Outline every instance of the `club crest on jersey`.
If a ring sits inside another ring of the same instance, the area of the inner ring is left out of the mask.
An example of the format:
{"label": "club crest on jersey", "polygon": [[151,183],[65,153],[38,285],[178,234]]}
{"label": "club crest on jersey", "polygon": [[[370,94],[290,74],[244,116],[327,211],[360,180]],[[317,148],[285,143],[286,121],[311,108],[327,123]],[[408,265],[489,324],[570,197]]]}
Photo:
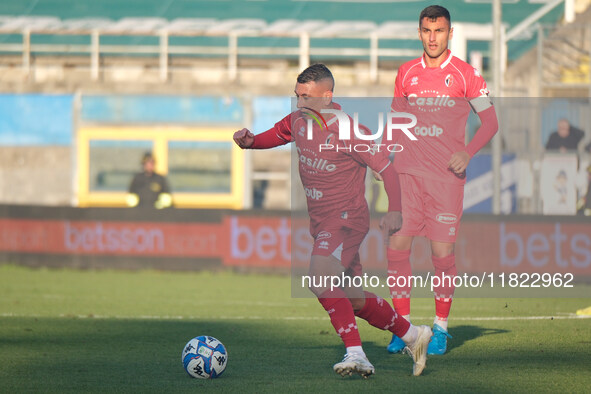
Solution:
{"label": "club crest on jersey", "polygon": [[413,78],[412,76],[411,82],[411,86],[417,85],[418,83],[418,76],[414,76]]}
{"label": "club crest on jersey", "polygon": [[447,74],[445,78],[445,83],[446,87],[450,87],[453,83],[453,76],[451,74]]}

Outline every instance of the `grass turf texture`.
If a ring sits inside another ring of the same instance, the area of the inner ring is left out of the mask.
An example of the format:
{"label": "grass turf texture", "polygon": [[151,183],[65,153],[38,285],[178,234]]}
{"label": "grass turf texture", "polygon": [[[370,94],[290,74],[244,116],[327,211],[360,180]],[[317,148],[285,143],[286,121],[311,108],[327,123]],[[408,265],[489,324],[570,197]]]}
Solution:
{"label": "grass turf texture", "polygon": [[[100,392],[193,392],[204,389],[219,392],[383,392],[387,391],[424,392],[587,392],[591,386],[591,319],[559,319],[591,304],[591,299],[459,299],[454,301],[449,331],[453,336],[446,356],[430,356],[423,376],[412,377],[412,360],[406,355],[389,355],[384,349],[391,335],[358,321],[366,353],[376,368],[376,375],[365,381],[358,377],[342,378],[332,371],[332,365],[342,358],[344,350],[322,308],[315,299],[291,299],[288,277],[203,272],[192,273],[50,270],[35,270],[11,266],[0,266],[0,391],[61,393]],[[181,349],[189,339],[199,335],[212,335],[224,343],[229,353],[228,367],[220,379],[204,381],[190,378],[183,370],[180,358]],[[413,323],[432,324],[433,307],[432,299],[413,299]],[[556,316],[556,319],[524,320],[529,316]]]}

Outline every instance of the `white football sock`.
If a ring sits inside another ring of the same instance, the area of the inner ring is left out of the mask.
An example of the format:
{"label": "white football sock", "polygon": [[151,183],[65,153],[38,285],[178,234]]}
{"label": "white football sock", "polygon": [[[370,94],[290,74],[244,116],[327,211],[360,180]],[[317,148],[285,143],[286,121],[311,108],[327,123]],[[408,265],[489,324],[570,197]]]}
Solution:
{"label": "white football sock", "polygon": [[448,323],[448,322],[447,318],[441,318],[436,316],[433,323],[438,325],[446,331],[447,331]]}
{"label": "white football sock", "polygon": [[407,332],[401,339],[406,343],[404,344],[410,344],[414,342],[417,339],[418,335],[418,331],[417,327],[411,324],[408,331]]}
{"label": "white football sock", "polygon": [[347,354],[352,354],[354,353],[366,357],[366,356],[362,348],[362,346],[349,346],[351,347],[347,347],[346,350]]}

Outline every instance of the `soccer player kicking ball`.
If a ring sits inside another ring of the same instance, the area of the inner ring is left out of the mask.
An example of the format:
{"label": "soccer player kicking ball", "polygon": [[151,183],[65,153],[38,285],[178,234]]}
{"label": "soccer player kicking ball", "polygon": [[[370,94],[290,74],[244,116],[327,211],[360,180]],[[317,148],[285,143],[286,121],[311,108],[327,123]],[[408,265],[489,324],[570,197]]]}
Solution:
{"label": "soccer player kicking ball", "polygon": [[[414,130],[418,140],[404,144],[404,151],[395,155],[394,163],[399,176],[402,193],[402,210],[405,216],[402,229],[390,238],[387,254],[390,290],[395,310],[409,320],[410,315],[411,267],[409,257],[414,236],[425,235],[430,241],[435,275],[441,279],[433,281],[435,301],[435,317],[432,337],[428,347],[428,354],[444,354],[447,348],[448,328],[448,318],[454,292],[453,278],[457,273],[455,262],[454,247],[463,208],[463,198],[466,169],[470,160],[496,133],[498,126],[495,110],[489,98],[486,83],[476,69],[452,55],[448,48],[448,42],[453,33],[448,10],[443,7],[435,5],[426,8],[420,13],[418,33],[424,48],[423,56],[404,64],[399,68],[395,83],[392,112],[410,112],[416,115],[418,122]],[[476,112],[482,124],[469,144],[465,146],[465,128],[470,109]],[[395,334],[387,350],[392,353],[402,351],[405,345]]]}
{"label": "soccer player kicking ball", "polygon": [[[362,140],[339,140],[339,123],[336,114],[322,113],[322,110],[340,110],[340,106],[332,101],[334,80],[330,70],[322,64],[316,64],[309,67],[298,76],[295,90],[298,110],[286,116],[272,128],[256,136],[245,128],[234,133],[234,141],[243,149],[265,149],[295,142],[299,160],[299,174],[306,192],[311,234],[314,240],[309,272],[311,278],[323,278],[327,276],[350,277],[363,275],[358,250],[369,229],[369,211],[364,195],[366,166],[384,176],[391,212],[381,222],[382,229],[390,234],[400,229],[402,218],[400,212],[400,190],[396,172],[387,157],[387,153],[371,152],[359,153],[349,147]],[[388,330],[401,339],[413,358],[413,375],[419,376],[426,365],[426,352],[431,332],[428,326],[416,327],[397,314],[389,304],[379,297],[358,287],[331,288],[312,279],[310,288],[329,315],[332,324],[346,346],[346,355],[342,361],[334,365],[333,370],[344,377],[356,373],[366,378],[374,373],[374,368],[365,355],[356,323],[355,316],[361,317],[377,328]],[[312,127],[312,136],[308,136],[308,127]],[[310,121],[314,117],[319,123]]]}

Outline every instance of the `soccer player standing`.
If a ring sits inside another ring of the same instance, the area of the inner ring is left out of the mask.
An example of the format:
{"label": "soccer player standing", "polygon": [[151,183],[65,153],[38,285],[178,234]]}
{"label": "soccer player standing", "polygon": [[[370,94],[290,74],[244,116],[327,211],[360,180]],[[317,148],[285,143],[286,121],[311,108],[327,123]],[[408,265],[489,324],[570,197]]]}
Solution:
{"label": "soccer player standing", "polygon": [[[455,262],[454,247],[463,208],[463,198],[466,169],[470,160],[496,133],[498,126],[495,110],[489,98],[486,82],[476,69],[452,55],[447,45],[453,33],[449,11],[437,4],[426,8],[420,13],[418,33],[424,49],[423,57],[404,63],[399,69],[395,82],[392,112],[409,112],[417,116],[418,122],[414,130],[418,140],[405,144],[403,151],[395,155],[394,164],[399,174],[404,222],[400,231],[390,237],[387,254],[390,290],[395,310],[406,318],[410,319],[410,299],[411,283],[408,279],[411,274],[410,252],[414,236],[425,235],[430,241],[435,276],[442,278],[434,289],[435,305],[435,317],[432,336],[428,349],[428,354],[445,354],[447,347],[447,322],[454,292],[453,278],[457,273]],[[465,146],[465,134],[466,122],[471,108],[480,117],[481,125],[473,139]],[[395,334],[387,350],[392,353],[400,352],[406,346]]]}
{"label": "soccer player standing", "polygon": [[[402,219],[400,212],[400,188],[397,174],[387,157],[387,151],[383,154],[372,150],[361,152],[350,148],[357,142],[367,142],[355,139],[339,140],[339,120],[336,114],[322,114],[323,110],[340,110],[340,106],[332,101],[334,80],[330,70],[322,64],[316,64],[309,67],[298,76],[295,90],[298,110],[286,116],[272,128],[256,136],[246,128],[234,133],[234,140],[240,148],[267,149],[295,141],[299,165],[299,174],[306,192],[311,234],[314,240],[309,270],[310,278],[362,276],[359,254],[359,248],[369,229],[369,213],[365,195],[365,176],[367,166],[383,176],[389,199],[389,215],[383,219],[381,226],[391,234],[400,228]],[[348,286],[334,288],[312,279],[310,288],[329,315],[332,325],[345,344],[346,354],[343,360],[333,366],[334,371],[343,376],[356,373],[366,377],[374,373],[374,368],[365,355],[354,316],[361,317],[377,328],[388,330],[401,339],[413,358],[413,375],[420,375],[425,366],[427,346],[432,333],[428,326],[415,327],[395,312],[389,304],[379,297],[358,287]],[[306,131],[312,125],[312,137]],[[311,122],[314,117],[319,123]]]}

